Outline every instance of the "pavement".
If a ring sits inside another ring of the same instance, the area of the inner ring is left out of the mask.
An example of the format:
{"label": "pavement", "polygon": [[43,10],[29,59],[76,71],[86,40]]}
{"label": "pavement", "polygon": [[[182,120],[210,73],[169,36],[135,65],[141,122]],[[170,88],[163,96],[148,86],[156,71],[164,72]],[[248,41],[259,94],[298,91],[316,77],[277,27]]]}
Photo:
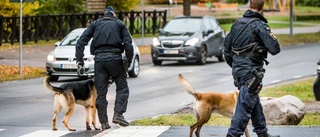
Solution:
{"label": "pavement", "polygon": [[[121,127],[116,125],[112,125],[111,124],[112,128],[99,133],[94,137],[180,137],[184,137],[189,136],[189,126],[135,126]],[[320,137],[320,126],[268,126],[269,133],[273,135],[279,135],[282,137]],[[24,64],[32,64],[32,66],[38,66],[43,67],[43,63],[46,56],[54,47],[41,47],[38,49],[34,49],[31,47],[29,48],[24,48],[26,54],[24,54]],[[219,137],[225,137],[228,129],[228,127],[224,126],[208,126],[204,125],[201,131],[201,136],[206,137],[212,137],[210,136]],[[291,34],[310,33],[315,33],[320,32],[320,24],[310,24],[313,26],[307,27],[294,27]],[[0,54],[6,54],[7,59],[0,59],[0,64],[8,64],[17,65],[17,56],[10,52],[17,52],[13,50],[7,50],[0,53]],[[136,45],[143,46],[152,45],[152,38],[135,38]],[[148,64],[152,62],[149,54],[141,55],[141,64]],[[290,34],[290,28],[285,28],[283,29],[275,29],[271,30],[276,34]],[[254,132],[252,132],[253,128],[249,125],[249,131],[252,137],[256,136]],[[37,53],[36,55],[31,53]],[[282,23],[287,23],[286,21]]]}
{"label": "pavement", "polygon": [[[130,126],[126,127],[114,126],[112,128],[104,131],[96,135],[95,137],[184,137],[189,136],[189,126]],[[320,126],[268,126],[268,132],[273,135],[279,135],[282,137],[320,137]],[[208,126],[204,125],[201,130],[201,136],[206,137],[212,137],[210,136],[219,137],[225,137],[228,129],[228,127],[224,126]],[[309,27],[294,27],[291,34],[310,33],[315,33],[320,32],[320,25],[314,25]],[[152,44],[152,38],[140,38],[134,39],[137,44],[141,46],[148,45]],[[274,29],[271,31],[277,34],[290,34],[290,28],[286,28],[282,29]],[[146,63],[150,63],[151,58],[150,55],[142,55],[142,59],[141,62],[142,64]],[[253,137],[257,136],[253,131],[253,127],[250,125],[248,125],[250,134]]]}

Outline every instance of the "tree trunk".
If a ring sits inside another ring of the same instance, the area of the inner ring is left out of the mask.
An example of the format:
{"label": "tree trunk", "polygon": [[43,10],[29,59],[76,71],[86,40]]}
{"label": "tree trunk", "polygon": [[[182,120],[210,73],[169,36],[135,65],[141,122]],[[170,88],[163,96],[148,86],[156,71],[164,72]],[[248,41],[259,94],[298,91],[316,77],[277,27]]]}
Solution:
{"label": "tree trunk", "polygon": [[188,16],[192,15],[191,14],[191,0],[183,0],[183,15]]}

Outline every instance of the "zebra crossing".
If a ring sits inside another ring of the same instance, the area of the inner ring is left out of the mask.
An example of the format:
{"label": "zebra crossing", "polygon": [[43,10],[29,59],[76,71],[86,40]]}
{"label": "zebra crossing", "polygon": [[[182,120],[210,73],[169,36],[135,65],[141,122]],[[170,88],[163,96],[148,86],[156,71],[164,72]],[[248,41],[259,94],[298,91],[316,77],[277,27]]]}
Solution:
{"label": "zebra crossing", "polygon": [[39,130],[37,131],[31,132],[31,133],[20,136],[21,137],[39,137],[43,136],[50,137],[60,137],[69,133],[73,131],[63,130],[59,131],[45,130]]}
{"label": "zebra crossing", "polygon": [[[92,130],[88,131],[84,129],[75,131],[62,130],[54,131],[40,127],[31,127],[36,130],[28,130],[28,132],[24,132],[25,127],[14,130],[11,126],[7,129],[0,127],[0,137],[184,137],[189,136],[189,132],[190,128],[189,126],[139,126],[117,127],[113,127],[110,129],[103,131]],[[268,132],[275,135],[279,135],[282,137],[320,137],[320,126],[268,126]],[[225,137],[227,132],[228,128],[227,126],[204,126],[201,131],[201,136],[210,137],[208,136],[221,137]],[[251,136],[257,136],[253,131],[253,127],[249,125],[249,131]]]}
{"label": "zebra crossing", "polygon": [[[96,137],[157,137],[170,128],[170,126],[129,126],[127,127],[113,127],[110,129],[103,131],[99,131],[93,130],[89,131],[85,130],[76,131],[62,130],[53,131],[48,129],[49,130],[42,130],[44,129],[33,131],[28,132],[30,133],[20,133],[24,135],[18,135],[18,137],[39,137],[43,136],[48,137],[62,137],[66,136],[71,137],[85,136]],[[3,135],[1,132],[7,130],[5,129],[0,129],[0,136]]]}

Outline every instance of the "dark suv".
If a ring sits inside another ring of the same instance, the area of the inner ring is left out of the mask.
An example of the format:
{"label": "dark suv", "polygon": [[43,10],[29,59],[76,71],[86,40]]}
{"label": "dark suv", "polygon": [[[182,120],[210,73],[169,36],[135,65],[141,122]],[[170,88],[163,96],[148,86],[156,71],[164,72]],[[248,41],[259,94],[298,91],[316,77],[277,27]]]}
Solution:
{"label": "dark suv", "polygon": [[195,16],[179,16],[181,17],[176,17],[168,22],[164,27],[159,30],[159,36],[153,39],[152,52],[151,51],[152,60],[154,65],[161,65],[163,61],[195,61],[199,64],[202,65],[206,63],[208,57],[216,56],[219,62],[225,61],[223,51],[224,53],[223,46],[226,35],[225,32],[214,17],[210,16],[197,17]]}

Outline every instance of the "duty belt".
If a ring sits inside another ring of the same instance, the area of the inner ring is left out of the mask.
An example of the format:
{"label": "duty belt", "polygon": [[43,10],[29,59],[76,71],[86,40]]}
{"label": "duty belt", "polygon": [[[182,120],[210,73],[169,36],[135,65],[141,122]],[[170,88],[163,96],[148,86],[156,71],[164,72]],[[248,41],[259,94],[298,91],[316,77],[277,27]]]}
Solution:
{"label": "duty belt", "polygon": [[109,52],[105,52],[103,53],[98,53],[95,55],[121,55],[121,53],[117,53]]}

